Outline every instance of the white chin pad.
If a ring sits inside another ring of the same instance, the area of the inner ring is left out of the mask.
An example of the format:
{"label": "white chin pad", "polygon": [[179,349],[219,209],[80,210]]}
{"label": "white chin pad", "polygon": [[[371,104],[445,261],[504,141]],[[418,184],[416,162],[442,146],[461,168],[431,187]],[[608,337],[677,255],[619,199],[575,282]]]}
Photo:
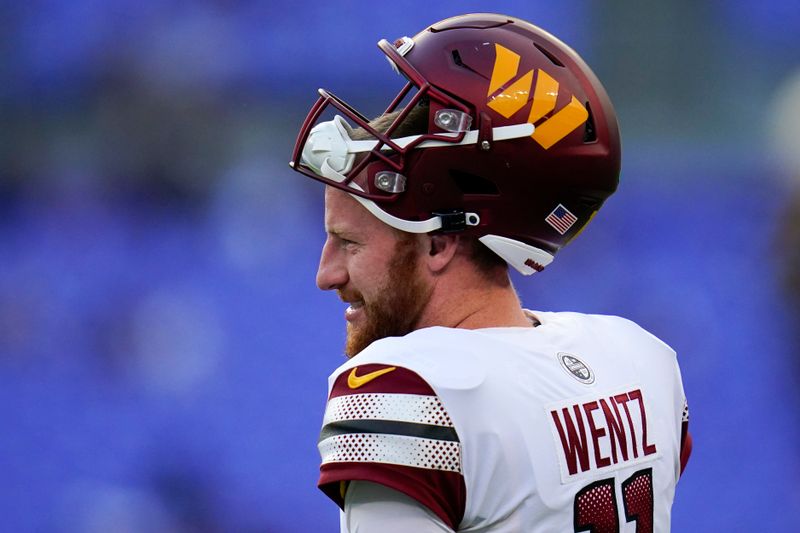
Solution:
{"label": "white chin pad", "polygon": [[542,270],[553,261],[553,255],[543,250],[515,240],[495,235],[487,235],[479,238],[482,243],[503,259],[517,270],[524,275],[529,275]]}
{"label": "white chin pad", "polygon": [[351,129],[341,116],[336,115],[333,120],[319,123],[311,131],[303,147],[302,154],[302,162],[318,173],[326,165],[341,175],[346,174],[352,167],[354,156],[349,150],[350,133]]}

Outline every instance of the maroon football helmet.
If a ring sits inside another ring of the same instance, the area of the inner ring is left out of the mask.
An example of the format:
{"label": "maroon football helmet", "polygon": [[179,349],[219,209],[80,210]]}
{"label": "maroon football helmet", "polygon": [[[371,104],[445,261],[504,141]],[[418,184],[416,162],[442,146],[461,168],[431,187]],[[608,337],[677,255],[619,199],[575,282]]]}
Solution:
{"label": "maroon football helmet", "polygon": [[[301,128],[293,154],[292,168],[318,180],[350,193],[383,222],[402,230],[417,233],[458,231],[477,238],[522,273],[531,274],[550,263],[555,253],[582,230],[617,185],[620,167],[620,141],[614,109],[598,78],[574,51],[552,35],[523,20],[495,14],[470,14],[439,21],[412,38],[404,37],[392,43],[382,40],[377,45],[407,82],[385,111],[400,112],[385,132],[376,131],[363,114],[323,89]],[[427,130],[402,138],[393,134],[415,106],[428,105]],[[352,140],[353,128],[362,128],[373,137],[369,140]],[[322,121],[322,114],[331,106],[338,114],[332,120]]]}

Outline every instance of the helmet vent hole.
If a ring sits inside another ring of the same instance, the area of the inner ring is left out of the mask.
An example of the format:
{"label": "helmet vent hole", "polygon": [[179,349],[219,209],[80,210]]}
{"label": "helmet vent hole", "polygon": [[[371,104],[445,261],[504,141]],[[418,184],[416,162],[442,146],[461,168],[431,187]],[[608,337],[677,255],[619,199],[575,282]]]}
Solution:
{"label": "helmet vent hole", "polygon": [[588,117],[585,124],[585,128],[583,140],[584,143],[591,143],[597,141],[597,135],[592,111],[590,106],[588,102],[586,102],[585,106],[588,113]]}
{"label": "helmet vent hole", "polygon": [[543,54],[555,65],[560,67],[564,67],[564,64],[560,61],[551,53],[543,47],[538,44],[534,42],[534,46]]}
{"label": "helmet vent hole", "polygon": [[454,64],[459,67],[466,69],[473,73],[481,75],[472,68],[463,62],[462,58],[458,50],[452,50],[451,54]]}
{"label": "helmet vent hole", "polygon": [[476,175],[461,171],[451,170],[450,174],[457,188],[465,195],[497,195],[499,192],[495,184],[490,180]]}

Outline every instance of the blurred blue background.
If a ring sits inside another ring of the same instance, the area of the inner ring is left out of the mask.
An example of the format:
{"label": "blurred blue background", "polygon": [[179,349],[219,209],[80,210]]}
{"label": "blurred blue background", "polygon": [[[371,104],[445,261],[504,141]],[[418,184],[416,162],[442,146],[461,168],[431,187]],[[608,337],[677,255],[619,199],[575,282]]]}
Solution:
{"label": "blurred blue background", "polygon": [[786,84],[800,67],[800,2],[786,1],[490,1],[433,2],[185,0],[35,0],[0,4],[0,530],[19,532],[198,531],[335,532],[338,511],[315,487],[318,468],[316,445],[329,372],[342,362],[343,306],[334,295],[319,293],[313,282],[322,240],[322,187],[287,169],[296,131],[322,85],[376,115],[400,85],[375,45],[378,39],[412,35],[436,20],[469,11],[500,11],[532,21],[566,40],[593,66],[617,105],[624,143],[622,186],[590,228],[546,272],[515,282],[528,308],[622,314],[654,332],[678,350],[690,403],[695,450],[676,494],[674,531],[771,531],[800,529],[800,469],[799,320],[800,181],[790,155],[800,153],[798,122],[781,118],[798,107]]}

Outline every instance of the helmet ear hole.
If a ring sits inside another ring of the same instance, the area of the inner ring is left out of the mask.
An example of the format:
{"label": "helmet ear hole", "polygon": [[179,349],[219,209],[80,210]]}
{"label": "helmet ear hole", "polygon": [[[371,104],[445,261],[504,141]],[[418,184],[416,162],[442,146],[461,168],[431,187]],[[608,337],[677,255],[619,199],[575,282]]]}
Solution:
{"label": "helmet ear hole", "polygon": [[457,170],[451,170],[450,174],[456,186],[463,195],[499,195],[499,190],[493,181],[477,175]]}

